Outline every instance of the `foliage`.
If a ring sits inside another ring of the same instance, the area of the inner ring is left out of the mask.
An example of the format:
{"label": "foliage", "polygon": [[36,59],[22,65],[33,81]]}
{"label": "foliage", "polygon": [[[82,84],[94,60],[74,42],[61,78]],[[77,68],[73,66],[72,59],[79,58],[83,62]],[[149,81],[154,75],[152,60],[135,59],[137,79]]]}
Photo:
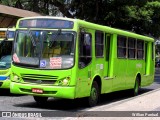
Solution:
{"label": "foliage", "polygon": [[127,30],[135,32],[141,34],[145,34],[150,35],[157,38],[160,36],[160,4],[160,0],[86,0],[35,0],[0,0],[0,4],[4,4],[6,5],[28,10],[41,13],[47,15],[56,15],[61,12],[63,16],[81,19],[88,21],[113,27]]}

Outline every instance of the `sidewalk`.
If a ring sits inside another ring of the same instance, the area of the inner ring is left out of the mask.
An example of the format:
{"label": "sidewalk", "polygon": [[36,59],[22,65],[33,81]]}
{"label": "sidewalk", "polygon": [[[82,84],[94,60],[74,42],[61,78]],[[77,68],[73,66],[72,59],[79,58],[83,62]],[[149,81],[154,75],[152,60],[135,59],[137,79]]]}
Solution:
{"label": "sidewalk", "polygon": [[[154,90],[140,95],[123,100],[100,106],[97,106],[90,109],[86,111],[82,111],[82,113],[75,115],[78,117],[68,117],[64,119],[67,120],[98,120],[96,119],[101,120],[160,120],[160,88],[155,90]],[[160,76],[160,68],[155,68],[155,76]],[[147,116],[147,114],[150,114],[150,116]]]}
{"label": "sidewalk", "polygon": [[[118,119],[125,120],[144,120],[142,119],[149,120],[159,120],[160,118],[160,88],[155,90],[154,90],[150,92],[145,93],[141,95],[124,100],[119,101],[112,103],[108,105],[106,105],[94,107],[85,112],[82,112],[82,115],[76,115],[81,117],[69,117],[65,119],[68,120],[98,120],[96,119],[103,120],[120,120]],[[144,115],[140,113],[146,113],[145,112],[154,111],[152,115],[150,117],[142,116]],[[107,116],[107,114],[111,114],[109,113],[113,114],[111,113],[115,114],[116,117],[103,117],[103,116]],[[127,110],[128,111],[130,111],[128,116],[126,117],[125,115],[123,118],[123,114],[128,114]],[[122,116],[118,117],[116,116],[120,114],[122,113]],[[102,117],[98,115],[99,114],[103,114],[102,116]],[[136,116],[135,118],[133,114],[137,115]],[[87,115],[89,117],[86,117]],[[104,115],[105,113],[106,115]],[[84,115],[85,117],[83,117]],[[134,113],[131,113],[132,112]],[[100,117],[97,117],[98,116]]]}
{"label": "sidewalk", "polygon": [[99,106],[101,107],[96,107],[89,110],[92,111],[160,111],[160,89],[155,89],[157,90],[154,90],[150,92],[148,92],[138,96],[130,98],[129,99],[116,102],[112,103],[114,104]]}

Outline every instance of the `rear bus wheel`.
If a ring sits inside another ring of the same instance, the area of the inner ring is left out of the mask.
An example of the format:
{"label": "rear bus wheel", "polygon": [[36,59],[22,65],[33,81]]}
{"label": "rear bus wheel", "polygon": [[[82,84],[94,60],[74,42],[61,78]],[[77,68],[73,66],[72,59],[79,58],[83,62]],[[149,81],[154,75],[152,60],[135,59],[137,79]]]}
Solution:
{"label": "rear bus wheel", "polygon": [[43,103],[47,102],[48,98],[49,97],[45,97],[33,96],[34,100],[39,104],[43,104]]}
{"label": "rear bus wheel", "polygon": [[137,76],[135,82],[135,83],[133,91],[133,95],[136,96],[139,94],[140,82],[139,78]]}
{"label": "rear bus wheel", "polygon": [[99,89],[98,85],[96,81],[94,81],[91,88],[90,95],[88,99],[88,103],[90,107],[92,107],[96,105],[98,103],[100,95]]}

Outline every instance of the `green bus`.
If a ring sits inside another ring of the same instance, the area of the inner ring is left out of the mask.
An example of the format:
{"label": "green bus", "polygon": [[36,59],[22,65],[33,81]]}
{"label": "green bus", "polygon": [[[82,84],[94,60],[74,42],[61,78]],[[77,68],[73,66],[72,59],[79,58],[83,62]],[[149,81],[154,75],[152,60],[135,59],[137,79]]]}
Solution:
{"label": "green bus", "polygon": [[[11,69],[10,71],[12,57],[11,56],[13,42],[15,29],[13,28],[0,28],[0,88],[8,88],[6,89],[10,88],[10,73]],[[8,34],[8,40],[4,40],[6,39],[6,35]]]}
{"label": "green bus", "polygon": [[37,103],[44,103],[50,97],[71,99],[82,98],[87,98],[87,101],[90,106],[95,106],[99,100],[101,94],[128,89],[132,89],[134,95],[137,95],[140,87],[150,85],[154,80],[154,67],[155,61],[154,56],[154,39],[146,36],[139,35],[134,33],[92,23],[77,19],[71,19],[67,18],[43,16],[44,17],[31,17],[19,19],[16,26],[16,31],[13,54],[13,60],[11,68],[11,83],[10,87],[11,93],[32,95]]}

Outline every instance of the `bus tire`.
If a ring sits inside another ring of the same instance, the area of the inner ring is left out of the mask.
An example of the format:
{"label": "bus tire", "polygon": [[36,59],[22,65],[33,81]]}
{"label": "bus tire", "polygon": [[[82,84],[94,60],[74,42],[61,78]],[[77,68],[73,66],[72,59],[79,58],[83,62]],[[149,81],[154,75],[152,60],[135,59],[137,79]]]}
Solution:
{"label": "bus tire", "polygon": [[135,84],[133,90],[133,95],[136,96],[139,94],[140,82],[139,78],[137,77],[136,76]]}
{"label": "bus tire", "polygon": [[49,97],[45,97],[33,96],[34,100],[39,104],[43,104],[43,103],[47,102],[48,98]]}
{"label": "bus tire", "polygon": [[94,81],[91,88],[90,95],[88,98],[88,104],[91,108],[92,107],[96,105],[97,105],[97,104],[99,100],[100,95],[99,88],[99,87],[96,81]]}

